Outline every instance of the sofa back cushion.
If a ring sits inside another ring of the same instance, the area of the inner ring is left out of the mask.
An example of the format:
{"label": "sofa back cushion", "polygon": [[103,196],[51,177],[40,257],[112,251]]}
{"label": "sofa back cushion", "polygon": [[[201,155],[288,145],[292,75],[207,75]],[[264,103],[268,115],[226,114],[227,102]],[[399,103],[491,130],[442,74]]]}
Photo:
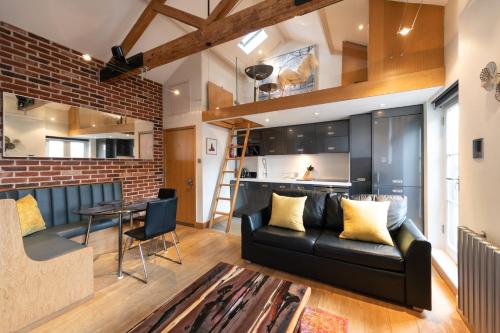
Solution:
{"label": "sofa back cushion", "polygon": [[326,199],[325,218],[325,228],[339,232],[343,232],[343,210],[341,204],[342,197],[348,198],[346,194],[333,193],[328,194]]}
{"label": "sofa back cushion", "polygon": [[401,226],[405,219],[407,214],[407,197],[402,195],[394,195],[372,194],[360,194],[351,196],[351,199],[355,200],[370,201],[376,201],[381,202],[386,201],[390,201],[390,204],[388,212],[387,225],[388,230],[392,232],[398,230]]}
{"label": "sofa back cushion", "polygon": [[65,224],[77,222],[82,220],[82,216],[72,213],[75,209],[94,206],[103,201],[121,200],[122,196],[121,182],[114,182],[112,183],[101,183],[89,185],[80,185],[64,186],[41,188],[12,190],[0,192],[0,199],[12,199],[17,200],[31,194],[35,198],[47,228]]}
{"label": "sofa back cushion", "polygon": [[[323,192],[307,190],[280,190],[274,192],[281,196],[298,197],[307,197],[305,204],[303,216],[304,228],[312,227],[323,227],[324,223],[325,209],[326,196],[327,194]],[[269,208],[270,214],[272,211],[272,206],[270,201]]]}

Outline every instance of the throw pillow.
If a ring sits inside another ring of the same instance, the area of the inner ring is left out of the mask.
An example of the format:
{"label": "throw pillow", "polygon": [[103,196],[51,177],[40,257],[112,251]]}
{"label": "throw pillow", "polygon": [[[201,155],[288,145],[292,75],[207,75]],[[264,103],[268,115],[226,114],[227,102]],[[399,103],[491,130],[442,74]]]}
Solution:
{"label": "throw pillow", "polygon": [[32,195],[28,195],[16,201],[16,203],[22,234],[23,237],[41,230],[43,230],[46,228],[44,220],[38,207],[37,202]]}
{"label": "throw pillow", "polygon": [[394,246],[393,242],[387,227],[387,215],[390,203],[389,202],[359,201],[342,198],[342,202],[344,217],[344,231],[340,234],[340,238],[345,239],[357,240],[383,244],[387,245]]}
{"label": "throw pillow", "polygon": [[272,199],[272,210],[269,225],[304,232],[305,230],[303,220],[304,207],[307,197],[291,197],[281,196],[273,192]]}

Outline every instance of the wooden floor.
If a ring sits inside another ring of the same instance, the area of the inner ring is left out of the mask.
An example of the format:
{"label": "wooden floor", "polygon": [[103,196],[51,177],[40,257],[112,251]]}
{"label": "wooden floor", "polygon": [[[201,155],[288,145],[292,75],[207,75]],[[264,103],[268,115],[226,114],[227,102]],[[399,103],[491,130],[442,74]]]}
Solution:
{"label": "wooden floor", "polygon": [[[317,282],[277,271],[269,268],[244,262],[240,257],[240,237],[236,235],[229,235],[216,231],[195,229],[181,226],[177,231],[181,241],[180,247],[183,258],[183,266],[154,256],[149,257],[148,262],[150,281],[147,285],[131,277],[118,280],[114,274],[116,267],[116,253],[103,254],[96,259],[94,264],[95,274],[95,293],[94,297],[35,328],[33,332],[125,332],[160,305],[185,287],[220,261],[239,265],[275,276],[303,283],[312,287],[312,293],[308,306],[317,307],[347,318],[349,322],[349,333],[382,332],[426,333],[437,332],[469,332],[456,311],[455,297],[437,274],[433,272],[433,311],[420,313],[414,312],[403,307],[363,296]],[[132,251],[125,256],[125,270],[143,274],[137,252]],[[170,248],[167,255],[175,259],[175,250]]]}

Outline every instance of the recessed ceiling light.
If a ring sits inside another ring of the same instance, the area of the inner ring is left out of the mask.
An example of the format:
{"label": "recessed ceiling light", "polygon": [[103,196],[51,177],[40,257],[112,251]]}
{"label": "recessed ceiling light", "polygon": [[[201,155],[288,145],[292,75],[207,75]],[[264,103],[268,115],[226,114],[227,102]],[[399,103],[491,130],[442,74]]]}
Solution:
{"label": "recessed ceiling light", "polygon": [[83,60],[87,61],[91,61],[92,59],[92,57],[88,54],[83,54],[82,57]]}
{"label": "recessed ceiling light", "polygon": [[50,118],[51,121],[55,121],[55,118],[53,117]]}
{"label": "recessed ceiling light", "polygon": [[92,124],[92,127],[96,127],[96,125],[94,124]]}
{"label": "recessed ceiling light", "polygon": [[172,91],[173,94],[178,96],[179,94],[180,96],[180,91],[177,89],[176,89]]}
{"label": "recessed ceiling light", "polygon": [[359,24],[358,26],[358,30],[360,30],[360,31],[364,29],[364,25],[363,24]]}
{"label": "recessed ceiling light", "polygon": [[219,110],[221,108],[218,106],[214,109]]}
{"label": "recessed ceiling light", "polygon": [[317,112],[315,112],[314,115],[317,116],[320,114]]}
{"label": "recessed ceiling light", "polygon": [[381,106],[379,107],[385,107],[387,105],[383,103],[379,105]]}
{"label": "recessed ceiling light", "polygon": [[262,53],[262,50],[258,50],[258,54],[261,55],[262,55],[263,51]]}
{"label": "recessed ceiling light", "polygon": [[269,122],[270,120],[271,119],[267,118],[266,117],[265,122]]}
{"label": "recessed ceiling light", "polygon": [[405,36],[409,34],[410,33],[412,29],[408,27],[402,27],[398,32],[401,36]]}

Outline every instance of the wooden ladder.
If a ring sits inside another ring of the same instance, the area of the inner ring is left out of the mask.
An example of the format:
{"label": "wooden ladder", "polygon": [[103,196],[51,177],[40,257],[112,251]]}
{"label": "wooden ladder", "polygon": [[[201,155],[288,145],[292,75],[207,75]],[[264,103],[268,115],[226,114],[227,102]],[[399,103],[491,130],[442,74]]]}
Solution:
{"label": "wooden ladder", "polygon": [[[226,228],[226,234],[230,231],[231,222],[236,202],[240,182],[240,178],[250,133],[250,124],[246,125],[245,133],[243,145],[233,144],[233,138],[238,137],[236,126],[232,126],[229,132],[224,158],[219,175],[213,200],[212,202],[209,228],[212,228],[215,224],[223,221],[227,221]],[[221,197],[221,191],[223,187],[231,187],[230,181],[225,182],[226,177],[224,176],[236,172],[236,180],[234,184],[233,195],[232,197]],[[219,201],[230,201],[230,208],[229,212],[223,212],[218,210]],[[228,170],[229,161],[239,161],[239,164],[236,170]],[[237,151],[232,155],[230,150],[240,148],[241,148],[241,156],[237,157]]]}

